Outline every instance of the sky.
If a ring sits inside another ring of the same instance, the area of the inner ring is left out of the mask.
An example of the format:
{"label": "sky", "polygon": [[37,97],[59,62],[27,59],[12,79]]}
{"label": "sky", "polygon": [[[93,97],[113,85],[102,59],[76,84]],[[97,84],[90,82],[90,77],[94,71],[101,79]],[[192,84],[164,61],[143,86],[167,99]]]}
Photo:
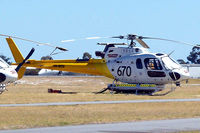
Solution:
{"label": "sky", "polygon": [[[96,45],[99,42],[126,42],[126,40],[109,39],[87,40],[81,40],[82,38],[95,36],[106,37],[121,35],[134,34],[145,36],[165,38],[196,44],[200,44],[200,7],[199,9],[200,1],[198,0],[0,0],[0,34],[5,34],[28,39],[66,48],[70,51],[62,53],[53,56],[54,59],[71,59],[82,58],[83,52],[89,52],[95,59],[95,51],[102,51],[105,47]],[[187,60],[187,57],[191,51],[192,47],[175,43],[155,40],[144,40],[150,47],[150,52],[157,53],[167,53],[175,52],[170,56],[176,60],[181,59]],[[31,59],[39,59],[43,56],[49,55],[54,50],[52,47],[42,46],[38,46],[33,43],[15,39],[14,40],[25,57],[33,46],[36,50]],[[14,61],[11,53],[4,37],[0,37],[0,53],[9,57]],[[60,41],[69,39],[80,39],[74,42],[63,43]]]}

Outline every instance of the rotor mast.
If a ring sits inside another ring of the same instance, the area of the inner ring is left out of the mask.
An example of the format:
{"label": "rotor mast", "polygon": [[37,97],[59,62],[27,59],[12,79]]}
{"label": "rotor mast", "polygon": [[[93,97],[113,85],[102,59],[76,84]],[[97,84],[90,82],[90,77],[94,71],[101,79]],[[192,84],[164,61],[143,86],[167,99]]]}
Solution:
{"label": "rotor mast", "polygon": [[136,36],[132,34],[128,34],[127,36],[127,40],[130,40],[131,41],[129,45],[131,47],[135,47],[136,45],[137,44],[133,41],[136,39]]}
{"label": "rotor mast", "polygon": [[130,40],[130,42],[129,46],[131,47],[135,47],[136,46],[136,42],[133,41],[135,40],[141,45],[145,48],[149,48],[149,46],[142,40],[143,38],[144,37],[133,34],[129,34],[125,36],[119,35],[121,36],[115,36],[110,38],[116,38]]}

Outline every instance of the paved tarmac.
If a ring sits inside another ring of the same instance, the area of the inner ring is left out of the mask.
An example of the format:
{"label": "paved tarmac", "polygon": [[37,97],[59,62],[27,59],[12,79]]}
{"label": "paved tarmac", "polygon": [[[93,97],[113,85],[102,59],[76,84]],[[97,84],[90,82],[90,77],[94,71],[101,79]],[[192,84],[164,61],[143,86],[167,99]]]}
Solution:
{"label": "paved tarmac", "polygon": [[98,101],[82,102],[62,102],[46,103],[39,103],[23,104],[0,104],[0,107],[17,107],[34,106],[67,106],[80,105],[97,104],[114,104],[131,103],[157,103],[174,102],[200,102],[200,99],[156,99],[152,100],[134,100],[118,101]]}
{"label": "paved tarmac", "polygon": [[28,129],[8,130],[0,130],[0,133],[166,133],[182,131],[194,131],[192,130],[200,131],[200,118],[190,118],[188,119],[183,119],[163,120],[156,120],[150,121],[132,122],[118,123],[106,124],[96,124],[82,125],[72,126],[54,127],[38,128]]}

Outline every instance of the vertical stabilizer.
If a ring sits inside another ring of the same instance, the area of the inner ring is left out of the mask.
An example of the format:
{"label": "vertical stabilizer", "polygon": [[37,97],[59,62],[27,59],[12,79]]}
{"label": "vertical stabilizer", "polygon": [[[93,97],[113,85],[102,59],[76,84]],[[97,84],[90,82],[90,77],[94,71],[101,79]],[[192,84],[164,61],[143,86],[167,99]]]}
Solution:
{"label": "vertical stabilizer", "polygon": [[14,58],[16,62],[17,63],[21,63],[24,59],[24,58],[16,45],[12,38],[6,38],[6,40],[9,46]]}
{"label": "vertical stabilizer", "polygon": [[[24,58],[16,45],[12,38],[6,38],[6,40],[9,46],[13,56],[17,64],[19,64],[23,62]],[[26,68],[27,67],[21,67],[18,72],[18,79],[21,79],[23,76],[25,72]]]}

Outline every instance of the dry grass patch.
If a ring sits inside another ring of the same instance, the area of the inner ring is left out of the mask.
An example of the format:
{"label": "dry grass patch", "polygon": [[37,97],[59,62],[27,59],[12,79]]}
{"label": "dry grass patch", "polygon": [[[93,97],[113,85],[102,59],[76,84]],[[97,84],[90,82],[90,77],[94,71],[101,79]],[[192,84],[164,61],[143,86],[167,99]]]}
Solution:
{"label": "dry grass patch", "polygon": [[175,132],[178,133],[199,133],[200,131],[182,131],[180,132]]}
{"label": "dry grass patch", "polygon": [[[67,106],[58,106],[36,107],[0,107],[0,129],[30,128],[31,127],[58,126],[76,124],[101,123],[114,122],[136,121],[141,120],[149,120],[166,119],[181,118],[200,117],[200,106],[199,102],[174,102],[172,103],[144,103],[122,104],[89,105]],[[107,86],[107,84],[112,82],[112,80],[102,77],[25,77],[16,85],[10,85],[8,88],[9,91],[0,96],[0,104],[13,103],[26,103],[49,102],[57,102],[80,101],[90,101],[123,100],[146,99],[151,99],[196,98],[200,98],[200,86],[190,84],[198,84],[200,80],[195,80],[189,81],[190,85],[184,85],[180,88],[177,88],[176,91],[165,96],[142,96],[119,94],[115,94],[113,95],[109,93],[103,94],[98,94],[91,93],[98,91]],[[75,94],[51,94],[47,93],[47,88],[60,89],[63,91],[70,92],[80,92]]]}
{"label": "dry grass patch", "polygon": [[[6,103],[26,103],[49,102],[57,102],[80,101],[94,101],[117,100],[123,100],[146,99],[152,99],[187,98],[200,98],[200,86],[196,85],[182,85],[182,87],[177,87],[176,91],[169,94],[165,96],[138,96],[134,95],[116,94],[113,95],[108,92],[105,94],[98,94],[98,95],[91,92],[96,92],[106,87],[108,83],[112,83],[112,80],[107,78],[101,77],[24,77],[23,79],[19,80],[17,85],[12,85],[8,86],[8,91],[4,93],[4,94],[0,96],[0,102],[1,104]],[[47,88],[60,89],[65,92],[79,92],[76,94],[51,94],[47,93]],[[192,80],[188,82],[192,84],[200,83],[200,80]],[[166,91],[169,90],[170,86],[169,84]]]}
{"label": "dry grass patch", "polygon": [[122,122],[130,121],[151,120],[166,119],[181,118],[200,117],[200,104],[197,102],[184,102],[182,103],[148,103],[126,104],[122,104],[88,105],[66,106],[59,106],[37,107],[1,107],[0,112],[0,129],[27,128],[39,127],[50,126],[58,126],[78,124],[99,123]]}

